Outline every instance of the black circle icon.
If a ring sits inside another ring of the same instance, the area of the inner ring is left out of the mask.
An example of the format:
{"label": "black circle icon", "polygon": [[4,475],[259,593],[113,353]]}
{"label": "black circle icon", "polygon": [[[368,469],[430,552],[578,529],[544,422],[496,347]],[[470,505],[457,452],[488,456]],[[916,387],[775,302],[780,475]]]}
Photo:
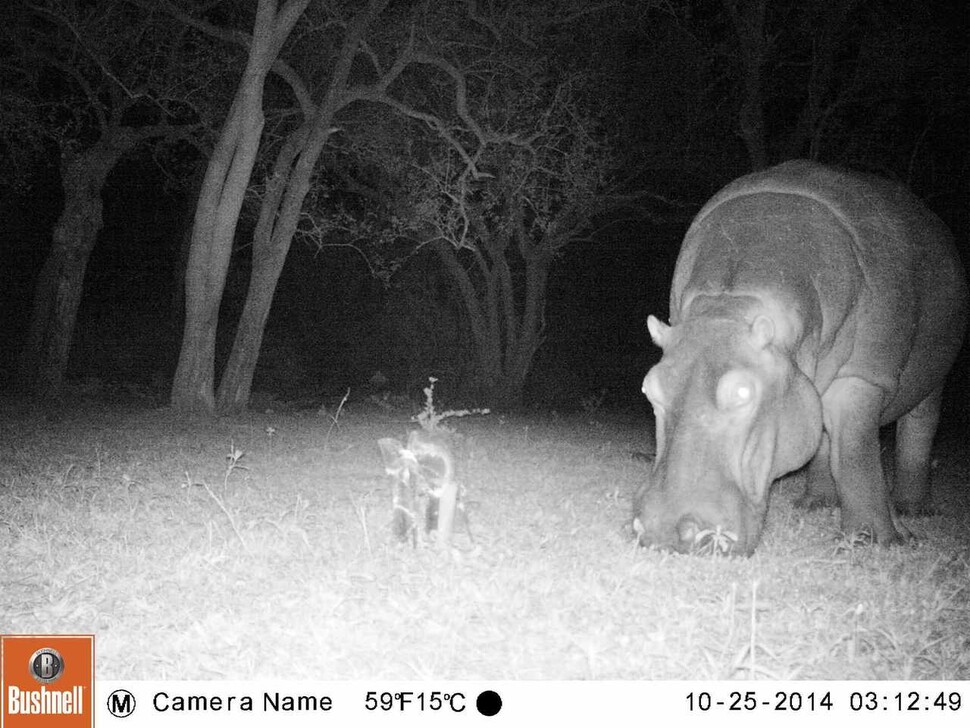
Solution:
{"label": "black circle icon", "polygon": [[476,706],[479,713],[487,717],[491,717],[499,713],[502,707],[502,700],[500,696],[497,692],[491,690],[487,690],[480,693],[476,700]]}

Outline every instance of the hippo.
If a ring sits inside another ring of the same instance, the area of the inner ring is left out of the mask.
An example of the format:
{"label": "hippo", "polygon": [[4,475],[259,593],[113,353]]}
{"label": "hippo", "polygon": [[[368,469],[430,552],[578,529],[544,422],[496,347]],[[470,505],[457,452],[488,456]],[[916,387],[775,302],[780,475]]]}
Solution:
{"label": "hippo", "polygon": [[[807,487],[802,503],[840,505],[843,534],[864,543],[894,544],[909,537],[895,510],[918,513],[928,505],[930,449],[938,423],[944,381],[962,343],[967,313],[967,281],[946,225],[901,184],[800,159],[748,175],[728,184],[703,207],[687,231],[675,268],[670,299],[670,326],[648,317],[649,336],[663,351],[661,360],[646,373],[641,389],[652,405],[656,422],[656,455],[651,472],[634,497],[634,527],[641,545],[692,553],[702,544],[726,554],[751,555],[761,539],[771,483],[807,464]],[[895,485],[891,493],[881,462],[879,429],[896,422]]]}

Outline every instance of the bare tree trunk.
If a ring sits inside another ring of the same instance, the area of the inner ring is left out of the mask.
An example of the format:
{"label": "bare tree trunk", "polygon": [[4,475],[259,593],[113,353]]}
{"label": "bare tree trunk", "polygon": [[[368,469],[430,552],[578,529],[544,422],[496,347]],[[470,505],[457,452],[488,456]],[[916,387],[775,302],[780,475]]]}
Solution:
{"label": "bare tree trunk", "polygon": [[[491,387],[491,383],[499,376],[500,368],[497,356],[500,351],[501,343],[496,326],[490,325],[487,305],[482,302],[487,296],[477,291],[468,272],[458,259],[457,251],[451,244],[443,240],[438,240],[432,247],[448,274],[451,282],[457,292],[461,309],[464,313],[464,324],[468,327],[472,343],[472,357],[475,382],[471,388],[477,397]],[[473,249],[470,254],[475,255],[484,281],[484,285],[488,285],[489,272],[480,252]]]}
{"label": "bare tree trunk", "polygon": [[541,345],[545,328],[545,313],[548,278],[551,261],[551,257],[543,251],[526,261],[526,283],[525,302],[516,340],[516,347],[510,358],[507,379],[514,388],[516,404],[520,401],[528,374],[532,367],[535,355]]}
{"label": "bare tree trunk", "polygon": [[822,121],[835,102],[838,95],[835,87],[836,65],[840,55],[845,52],[845,37],[851,30],[850,17],[859,5],[859,0],[833,0],[821,6],[823,14],[820,20],[821,26],[812,34],[814,38],[811,71],[805,100],[796,123],[791,129],[782,148],[782,159],[791,159],[800,157],[817,158],[820,150],[812,143]]}
{"label": "bare tree trunk", "polygon": [[261,105],[263,78],[252,74],[241,86],[218,146],[210,162],[196,212],[190,251],[185,273],[185,321],[180,355],[173,385],[171,404],[178,409],[214,410],[214,361],[218,314],[225,283],[235,230],[263,124]]}
{"label": "bare tree trunk", "polygon": [[260,0],[247,65],[228,116],[206,172],[195,216],[190,254],[186,270],[185,297],[186,317],[179,360],[172,389],[171,404],[177,409],[214,411],[215,407],[214,382],[214,361],[218,316],[239,215],[254,163],[264,122],[262,103],[265,78],[290,32],[310,0],[290,0],[277,12],[275,0]]}
{"label": "bare tree trunk", "polygon": [[[483,285],[476,287],[467,271],[461,264],[454,248],[445,242],[439,242],[434,247],[459,294],[474,344],[475,391],[483,405],[497,409],[507,408],[520,403],[526,379],[542,337],[549,263],[550,258],[542,253],[526,260],[526,288],[522,305],[517,305],[509,268],[504,256],[493,259],[489,265],[477,250],[478,266],[483,276]],[[502,255],[495,249],[496,256]]]}
{"label": "bare tree trunk", "polygon": [[217,396],[218,411],[232,411],[243,409],[248,402],[254,373],[268,316],[279,278],[294,235],[302,202],[309,188],[309,172],[300,175],[294,168],[294,163],[308,162],[307,156],[313,156],[310,171],[318,158],[322,145],[314,151],[307,148],[309,128],[305,126],[296,132],[281,150],[261,206],[259,218],[253,238],[253,257],[247,296],[237,329],[229,359],[224,369]]}
{"label": "bare tree trunk", "polygon": [[[546,291],[550,258],[541,253],[526,260],[524,301],[521,306],[521,313],[506,319],[505,348],[500,379],[495,382],[489,394],[490,406],[500,409],[514,406],[520,403],[528,374],[531,369],[535,355],[541,343],[544,328]],[[513,288],[503,286],[501,307],[511,312],[519,310],[513,297]]]}
{"label": "bare tree trunk", "polygon": [[138,139],[127,131],[114,129],[86,152],[75,154],[65,150],[61,165],[62,183],[64,190],[64,208],[53,230],[52,248],[42,268],[35,290],[28,336],[20,357],[19,372],[21,387],[24,392],[43,398],[55,398],[61,393],[88,261],[103,224],[101,193],[108,175],[120,158],[136,144]]}
{"label": "bare tree trunk", "polygon": [[297,227],[304,200],[309,190],[313,171],[332,131],[334,116],[347,101],[345,93],[351,68],[364,34],[371,23],[386,7],[388,0],[370,0],[366,8],[358,14],[350,24],[331,78],[325,99],[303,126],[296,130],[281,150],[275,164],[272,177],[268,182],[253,240],[253,260],[247,296],[228,362],[225,366],[216,399],[218,411],[233,411],[245,408],[249,400],[252,382],[269,313],[277,284]]}
{"label": "bare tree trunk", "polygon": [[194,217],[195,210],[203,182],[205,169],[200,168],[194,176],[190,185],[178,207],[177,217],[178,243],[173,264],[170,324],[173,332],[180,333],[185,317],[185,278],[191,246]]}
{"label": "bare tree trunk", "polygon": [[769,163],[768,138],[764,115],[763,84],[763,70],[768,50],[765,32],[766,0],[722,0],[734,26],[739,47],[744,95],[739,113],[739,128],[748,153],[752,170],[764,169]]}

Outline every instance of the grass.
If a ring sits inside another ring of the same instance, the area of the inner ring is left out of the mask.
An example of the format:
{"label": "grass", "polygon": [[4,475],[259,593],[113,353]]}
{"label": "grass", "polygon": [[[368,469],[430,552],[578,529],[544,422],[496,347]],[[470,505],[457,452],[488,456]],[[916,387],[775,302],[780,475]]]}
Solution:
{"label": "grass", "polygon": [[970,679],[970,552],[968,462],[955,448],[943,450],[937,474],[943,515],[907,521],[922,536],[915,545],[890,549],[841,547],[832,513],[797,511],[794,486],[781,482],[773,496],[764,542],[750,559],[662,554],[635,548],[629,522],[631,496],[649,465],[630,456],[648,445],[647,418],[622,421],[600,413],[568,419],[466,418],[454,423],[462,438],[456,456],[475,544],[456,527],[453,556],[397,543],[390,537],[391,499],[377,444],[379,437],[405,437],[409,413],[381,413],[348,403],[337,425],[317,414],[255,414],[233,419],[191,418],[164,411],[132,411],[89,403],[66,411],[33,414],[6,409],[0,421],[0,633],[95,633],[99,679],[305,678],[390,679],[684,679]]}

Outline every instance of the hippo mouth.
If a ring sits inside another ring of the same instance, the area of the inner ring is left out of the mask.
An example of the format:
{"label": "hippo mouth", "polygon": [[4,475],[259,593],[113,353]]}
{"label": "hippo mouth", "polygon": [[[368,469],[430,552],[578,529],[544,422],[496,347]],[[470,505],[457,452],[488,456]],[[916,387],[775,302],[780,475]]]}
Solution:
{"label": "hippo mouth", "polygon": [[[691,555],[712,556],[729,556],[743,553],[744,549],[739,544],[739,537],[734,531],[717,526],[710,528],[702,528],[693,518],[683,518],[677,526],[677,539],[673,550]],[[648,534],[639,517],[635,517],[632,526],[640,546],[670,550],[656,543]]]}

